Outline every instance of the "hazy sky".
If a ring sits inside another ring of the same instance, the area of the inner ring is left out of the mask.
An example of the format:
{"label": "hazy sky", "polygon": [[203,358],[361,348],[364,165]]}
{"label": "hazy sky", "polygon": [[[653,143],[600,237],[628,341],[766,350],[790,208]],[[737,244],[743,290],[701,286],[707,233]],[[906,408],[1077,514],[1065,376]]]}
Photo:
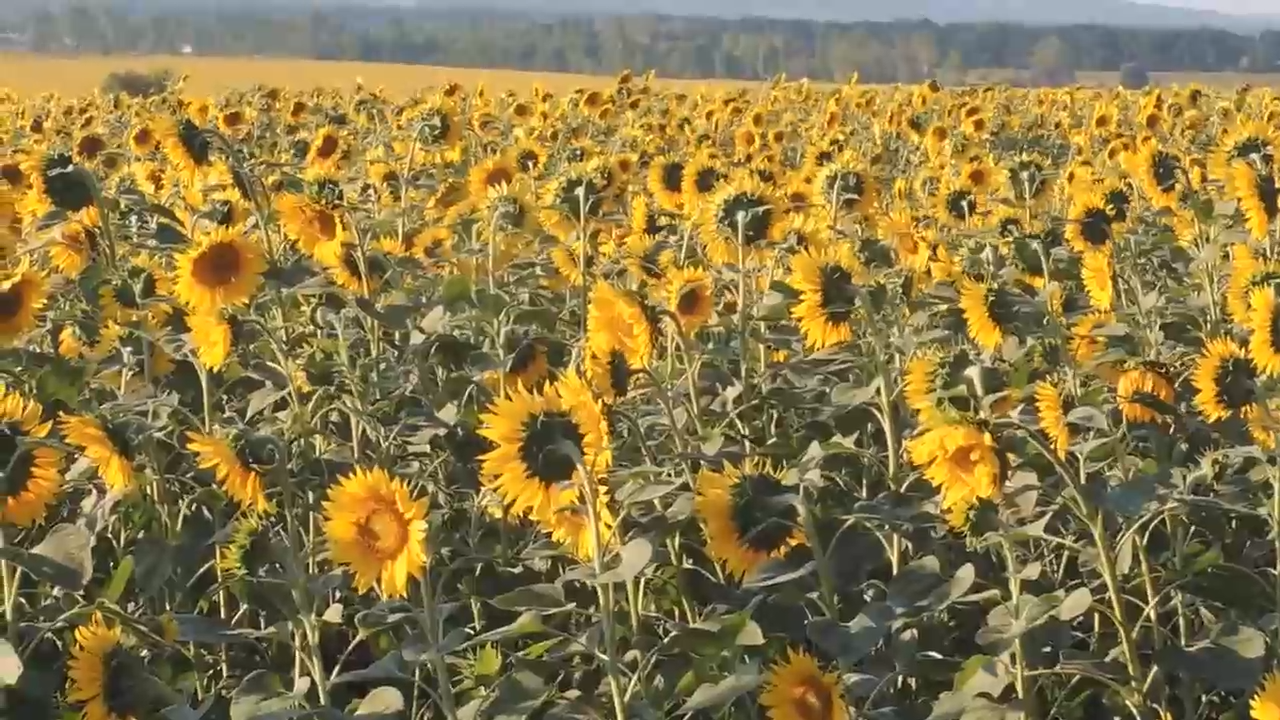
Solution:
{"label": "hazy sky", "polygon": [[1146,2],[1154,2],[1158,4],[1171,5],[1221,11],[1219,12],[1243,14],[1252,13],[1280,14],[1280,0],[1142,0]]}

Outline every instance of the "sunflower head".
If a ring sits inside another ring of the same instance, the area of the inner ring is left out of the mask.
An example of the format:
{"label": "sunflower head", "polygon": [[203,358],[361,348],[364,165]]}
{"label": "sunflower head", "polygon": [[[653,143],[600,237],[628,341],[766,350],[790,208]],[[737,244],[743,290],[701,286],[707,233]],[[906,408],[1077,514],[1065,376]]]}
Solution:
{"label": "sunflower head", "polygon": [[779,471],[767,462],[752,458],[741,465],[726,464],[721,471],[703,470],[698,476],[695,509],[704,526],[709,554],[733,575],[741,579],[769,560],[784,557],[791,548],[806,543],[801,527],[793,489],[783,484]]}
{"label": "sunflower head", "polygon": [[93,205],[94,199],[91,181],[84,169],[75,164],[71,156],[65,153],[51,153],[44,158],[40,166],[40,181],[48,200],[54,207],[69,212],[77,212]]}
{"label": "sunflower head", "polygon": [[147,685],[139,680],[147,673],[145,662],[130,646],[120,628],[110,628],[100,614],[95,613],[89,624],[77,628],[67,670],[68,682],[67,699],[72,702],[83,705],[83,717],[107,720],[121,720],[147,716],[152,709],[152,698]]}
{"label": "sunflower head", "polygon": [[380,468],[357,468],[331,489],[324,505],[324,530],[329,546],[329,556],[334,562],[351,570],[359,593],[376,588],[383,597],[397,598],[407,596],[409,579],[421,577],[427,564],[426,533],[427,504],[425,500],[414,500],[407,484]]}
{"label": "sunflower head", "polygon": [[770,667],[760,699],[769,720],[843,720],[849,713],[840,690],[840,680],[836,674],[822,671],[814,658],[802,650],[788,649],[787,656]]}

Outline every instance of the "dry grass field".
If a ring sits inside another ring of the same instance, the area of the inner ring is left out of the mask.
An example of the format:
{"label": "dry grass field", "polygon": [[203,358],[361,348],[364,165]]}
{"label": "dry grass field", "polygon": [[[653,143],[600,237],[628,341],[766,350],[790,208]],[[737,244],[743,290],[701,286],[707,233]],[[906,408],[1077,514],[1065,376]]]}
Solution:
{"label": "dry grass field", "polygon": [[[359,79],[372,86],[382,85],[394,94],[453,80],[471,88],[481,83],[494,90],[529,88],[535,82],[554,92],[582,86],[609,87],[613,77],[487,69],[467,69],[446,67],[263,57],[241,58],[188,56],[51,56],[17,53],[0,53],[0,64],[6,71],[0,87],[6,86],[24,96],[52,90],[65,95],[80,95],[96,89],[109,72],[124,70],[168,70],[189,75],[188,87],[195,92],[214,93],[232,87],[244,87],[256,84],[295,87],[353,87]],[[1185,84],[1193,82],[1212,87],[1234,87],[1246,81],[1255,86],[1280,85],[1280,74],[1253,75],[1232,73],[1153,73],[1153,79],[1160,84]],[[1006,69],[977,69],[969,72],[970,82],[999,82],[1009,80],[1014,72]],[[702,86],[710,83],[726,86],[754,85],[752,81],[663,79],[662,86]],[[1118,72],[1084,72],[1079,75],[1082,85],[1107,86],[1117,84]]]}

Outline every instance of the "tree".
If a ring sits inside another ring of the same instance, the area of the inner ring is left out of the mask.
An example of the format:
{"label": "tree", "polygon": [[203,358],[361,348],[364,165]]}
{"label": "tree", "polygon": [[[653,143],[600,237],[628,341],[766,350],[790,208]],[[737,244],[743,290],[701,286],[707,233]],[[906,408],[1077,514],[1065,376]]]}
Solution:
{"label": "tree", "polygon": [[1126,89],[1133,90],[1145,88],[1150,82],[1149,75],[1142,66],[1137,63],[1126,63],[1121,67],[1119,80],[1120,86]]}
{"label": "tree", "polygon": [[1034,85],[1057,86],[1066,85],[1075,81],[1075,75],[1069,49],[1065,42],[1055,34],[1043,38],[1031,50],[1029,61],[1031,72],[1030,80]]}

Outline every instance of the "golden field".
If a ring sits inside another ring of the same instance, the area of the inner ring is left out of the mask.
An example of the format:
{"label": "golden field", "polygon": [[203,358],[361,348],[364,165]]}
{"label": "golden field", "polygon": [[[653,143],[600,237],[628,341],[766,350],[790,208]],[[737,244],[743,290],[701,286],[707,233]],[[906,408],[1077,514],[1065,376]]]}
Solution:
{"label": "golden field", "polygon": [[5,72],[72,87],[0,94],[0,717],[99,720],[853,720],[1278,720],[1280,704],[1280,95],[1268,88],[1039,89],[781,84],[690,90],[625,74],[608,80],[341,64],[214,60],[136,60],[191,73],[190,83],[144,99],[95,93],[90,61],[40,60]]}

